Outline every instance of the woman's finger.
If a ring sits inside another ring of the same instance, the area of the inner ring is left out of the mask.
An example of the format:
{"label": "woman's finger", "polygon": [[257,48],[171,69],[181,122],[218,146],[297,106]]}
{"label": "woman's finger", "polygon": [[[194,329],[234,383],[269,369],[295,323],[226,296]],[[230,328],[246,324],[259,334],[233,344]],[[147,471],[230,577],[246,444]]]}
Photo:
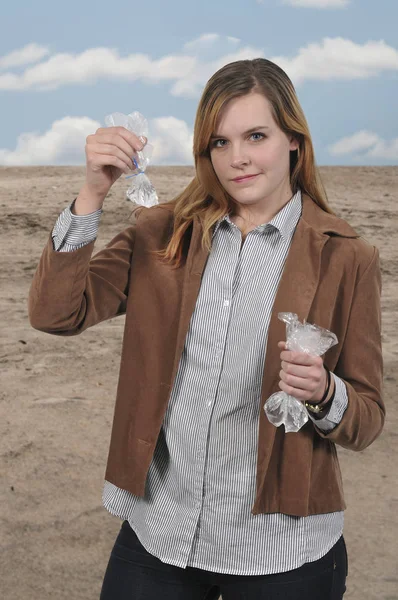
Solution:
{"label": "woman's finger", "polygon": [[135,168],[132,158],[117,146],[111,144],[101,143],[96,144],[92,144],[90,150],[96,155],[113,155],[117,157],[124,162],[127,168],[131,170]]}
{"label": "woman's finger", "polygon": [[302,352],[296,352],[286,350],[288,351],[282,351],[280,355],[281,360],[283,360],[287,362],[305,366],[310,366],[312,365],[321,367],[323,363],[322,358],[317,356]]}
{"label": "woman's finger", "polygon": [[131,159],[136,156],[137,152],[138,152],[132,144],[125,140],[122,136],[105,130],[105,133],[93,136],[91,138],[88,143],[90,147],[90,145],[97,146],[97,145],[112,146],[118,148],[123,152]]}
{"label": "woman's finger", "polygon": [[123,172],[127,174],[131,172],[130,168],[126,164],[125,162],[115,155],[97,154],[91,159],[88,155],[87,158],[88,161],[91,165],[91,169],[92,167],[95,171],[95,167],[113,166],[119,169]]}
{"label": "woman's finger", "polygon": [[282,391],[291,396],[302,402],[307,401],[311,398],[312,394],[312,393],[307,390],[300,389],[287,385],[285,382],[281,381],[279,383],[279,387]]}
{"label": "woman's finger", "polygon": [[319,386],[320,382],[320,378],[315,378],[301,377],[294,375],[285,373],[282,369],[279,374],[280,379],[287,385],[293,388],[315,392]]}
{"label": "woman's finger", "polygon": [[101,137],[110,135],[122,138],[131,146],[133,151],[135,152],[143,150],[144,147],[147,141],[143,135],[141,140],[140,137],[131,132],[124,127],[118,126],[120,127],[116,127],[102,128],[98,129],[95,135],[101,136]]}
{"label": "woman's finger", "polygon": [[296,364],[285,361],[281,361],[281,367],[286,374],[290,374],[298,377],[318,379],[323,371],[322,366],[318,367],[313,365],[307,366]]}

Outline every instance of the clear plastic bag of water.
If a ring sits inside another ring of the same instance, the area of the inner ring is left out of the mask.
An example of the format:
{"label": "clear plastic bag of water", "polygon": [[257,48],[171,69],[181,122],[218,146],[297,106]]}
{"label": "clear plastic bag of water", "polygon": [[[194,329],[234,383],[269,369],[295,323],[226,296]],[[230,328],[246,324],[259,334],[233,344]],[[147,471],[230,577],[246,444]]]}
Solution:
{"label": "clear plastic bag of water", "polygon": [[[278,318],[282,321],[286,323],[286,344],[288,350],[303,352],[317,356],[321,356],[330,348],[339,342],[335,334],[324,328],[305,322],[301,323],[296,313],[278,313]],[[282,391],[271,395],[264,405],[264,410],[269,421],[277,427],[283,424],[285,427],[285,432],[296,432],[300,430],[308,420],[308,414],[304,404],[292,396]]]}
{"label": "clear plastic bag of water", "polygon": [[[133,202],[148,207],[154,206],[159,203],[158,197],[154,187],[145,173],[146,168],[150,163],[153,151],[153,146],[147,142],[142,151],[137,151],[137,157],[132,157],[135,168],[130,175],[126,176],[126,179],[131,179],[131,183],[126,193],[127,198]],[[109,127],[122,126],[139,137],[143,143],[148,136],[148,123],[146,118],[140,113],[136,111],[127,115],[117,112],[111,114],[105,117],[105,124]]]}

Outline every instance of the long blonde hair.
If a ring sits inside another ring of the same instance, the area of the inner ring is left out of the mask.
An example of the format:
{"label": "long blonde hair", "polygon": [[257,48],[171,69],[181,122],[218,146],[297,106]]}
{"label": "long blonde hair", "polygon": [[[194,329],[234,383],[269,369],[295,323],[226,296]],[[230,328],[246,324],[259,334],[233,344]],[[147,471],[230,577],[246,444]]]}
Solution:
{"label": "long blonde hair", "polygon": [[220,112],[230,99],[256,92],[262,93],[270,102],[274,119],[278,126],[286,135],[293,136],[299,143],[299,149],[290,152],[290,181],[292,192],[296,193],[299,188],[326,212],[334,214],[328,204],[326,194],[315,163],[314,152],[308,125],[291,80],[281,68],[271,61],[261,58],[250,60],[241,60],[225,65],[212,76],[206,85],[199,103],[194,126],[193,149],[196,175],[187,187],[176,197],[170,201],[160,205],[172,210],[174,215],[173,232],[166,249],[154,252],[162,261],[176,268],[181,266],[184,235],[193,222],[194,216],[199,217],[203,229],[202,247],[210,252],[211,246],[211,231],[214,224],[221,218],[232,211],[233,200],[220,184],[213,168],[210,156],[210,138],[215,131]]}

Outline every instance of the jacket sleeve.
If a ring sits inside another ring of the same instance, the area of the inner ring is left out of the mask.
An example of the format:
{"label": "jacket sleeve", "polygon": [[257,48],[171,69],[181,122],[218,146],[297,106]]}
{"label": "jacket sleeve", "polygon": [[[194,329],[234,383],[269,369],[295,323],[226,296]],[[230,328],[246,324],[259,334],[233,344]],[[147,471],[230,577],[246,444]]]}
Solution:
{"label": "jacket sleeve", "polygon": [[363,450],[375,440],[383,428],[385,416],[385,407],[382,396],[383,368],[381,337],[381,276],[378,249],[374,247],[372,258],[360,277],[355,288],[351,306],[346,335],[335,371],[338,376],[345,382],[348,396],[348,406],[339,424],[329,433],[316,428],[320,436],[328,439],[345,448],[357,451]]}
{"label": "jacket sleeve", "polygon": [[31,327],[50,334],[68,336],[77,335],[96,324],[119,315],[125,315],[132,257],[135,241],[136,223],[119,232],[101,251],[92,256],[95,240],[72,252],[59,252],[54,249],[51,232],[50,234],[31,283],[28,299],[28,315]]}

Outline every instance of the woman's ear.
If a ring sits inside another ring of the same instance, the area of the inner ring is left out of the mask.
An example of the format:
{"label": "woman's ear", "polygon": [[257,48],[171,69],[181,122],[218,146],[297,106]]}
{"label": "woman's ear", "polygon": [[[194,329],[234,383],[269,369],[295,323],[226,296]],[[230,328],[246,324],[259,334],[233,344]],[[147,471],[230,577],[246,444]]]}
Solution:
{"label": "woman's ear", "polygon": [[299,142],[296,138],[292,137],[290,139],[290,151],[297,150],[299,147]]}

